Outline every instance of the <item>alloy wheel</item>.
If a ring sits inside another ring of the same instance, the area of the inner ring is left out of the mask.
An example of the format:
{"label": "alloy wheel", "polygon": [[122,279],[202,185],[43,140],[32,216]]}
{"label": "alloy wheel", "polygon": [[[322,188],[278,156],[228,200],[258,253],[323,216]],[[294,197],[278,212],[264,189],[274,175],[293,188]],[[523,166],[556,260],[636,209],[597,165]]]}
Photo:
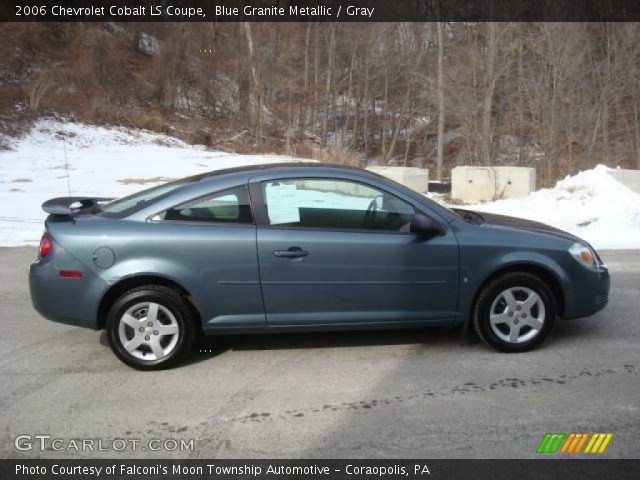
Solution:
{"label": "alloy wheel", "polygon": [[180,332],[180,328],[176,319],[169,309],[160,304],[153,302],[145,302],[136,304],[127,309],[120,319],[118,330],[119,340],[126,351],[135,358],[142,360],[160,360],[170,354],[177,345]]}
{"label": "alloy wheel", "polygon": [[505,342],[514,343],[524,343],[534,338],[543,328],[546,313],[544,303],[539,294],[527,287],[511,287],[501,292],[493,301],[490,310],[490,323],[493,333]]}

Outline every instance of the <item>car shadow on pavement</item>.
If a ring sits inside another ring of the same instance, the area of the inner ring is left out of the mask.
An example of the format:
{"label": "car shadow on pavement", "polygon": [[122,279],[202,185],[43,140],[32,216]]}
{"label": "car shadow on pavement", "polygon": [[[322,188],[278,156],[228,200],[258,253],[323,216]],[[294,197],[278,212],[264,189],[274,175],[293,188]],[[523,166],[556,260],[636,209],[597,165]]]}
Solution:
{"label": "car shadow on pavement", "polygon": [[[461,329],[434,328],[417,329],[348,331],[338,332],[317,332],[262,334],[229,335],[219,336],[200,336],[195,342],[190,354],[182,365],[187,365],[205,361],[214,356],[230,351],[284,350],[298,349],[345,348],[355,347],[420,344],[426,347],[438,345],[456,346],[461,344],[465,345],[476,342],[475,338],[467,336],[463,338]],[[203,357],[202,352],[210,353]]]}
{"label": "car shadow on pavement", "polygon": [[[344,348],[372,346],[406,345],[419,344],[426,348],[438,346],[444,346],[448,347],[473,345],[481,343],[474,334],[463,335],[463,331],[459,328],[454,329],[433,327],[417,329],[398,329],[351,331],[323,332],[282,333],[272,334],[249,334],[210,336],[198,335],[190,352],[177,368],[209,360],[228,351],[288,350],[299,349]],[[109,348],[106,331],[100,331],[99,342],[102,346]]]}
{"label": "car shadow on pavement", "polygon": [[[464,333],[462,328],[423,328],[419,329],[399,329],[323,332],[277,333],[271,334],[249,334],[210,336],[198,335],[190,352],[177,368],[203,362],[230,351],[290,350],[301,349],[344,348],[372,346],[411,345],[420,345],[426,349],[439,347],[450,348],[459,346],[478,348],[487,348],[472,330]],[[600,329],[599,313],[596,318],[578,321],[557,320],[545,346],[558,348],[557,344],[580,342],[581,338],[596,333]],[[109,346],[105,331],[101,331],[99,339],[100,344],[108,348]]]}

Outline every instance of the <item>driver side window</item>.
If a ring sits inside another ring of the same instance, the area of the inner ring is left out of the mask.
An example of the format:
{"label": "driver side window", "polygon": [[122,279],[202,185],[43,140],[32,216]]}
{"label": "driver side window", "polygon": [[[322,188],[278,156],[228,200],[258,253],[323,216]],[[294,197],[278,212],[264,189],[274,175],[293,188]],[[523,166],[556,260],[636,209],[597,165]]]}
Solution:
{"label": "driver side window", "polygon": [[362,183],[346,180],[319,178],[295,178],[263,182],[262,187],[265,200],[269,225],[322,229],[357,230],[374,230],[394,232],[408,232],[415,210],[413,206],[393,195]]}

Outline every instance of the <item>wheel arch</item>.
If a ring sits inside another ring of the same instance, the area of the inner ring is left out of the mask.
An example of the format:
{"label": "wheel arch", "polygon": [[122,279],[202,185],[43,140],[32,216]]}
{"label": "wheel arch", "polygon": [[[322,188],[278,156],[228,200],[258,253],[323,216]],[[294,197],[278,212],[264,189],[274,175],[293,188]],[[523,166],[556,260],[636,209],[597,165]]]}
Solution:
{"label": "wheel arch", "polygon": [[186,300],[190,310],[196,323],[196,328],[201,328],[201,315],[195,303],[193,295],[185,288],[180,284],[174,280],[157,274],[142,274],[125,277],[121,279],[109,287],[102,296],[98,307],[97,316],[97,323],[98,329],[104,329],[108,313],[110,308],[116,300],[126,292],[134,288],[147,285],[158,285],[171,288],[179,293]]}
{"label": "wheel arch", "polygon": [[556,311],[558,316],[563,317],[565,309],[565,295],[560,278],[557,273],[547,266],[536,263],[528,262],[517,262],[497,268],[483,280],[475,291],[471,305],[471,309],[467,318],[467,323],[471,317],[471,312],[475,306],[479,296],[483,289],[493,280],[507,273],[520,272],[532,274],[544,281],[552,292],[556,305]]}

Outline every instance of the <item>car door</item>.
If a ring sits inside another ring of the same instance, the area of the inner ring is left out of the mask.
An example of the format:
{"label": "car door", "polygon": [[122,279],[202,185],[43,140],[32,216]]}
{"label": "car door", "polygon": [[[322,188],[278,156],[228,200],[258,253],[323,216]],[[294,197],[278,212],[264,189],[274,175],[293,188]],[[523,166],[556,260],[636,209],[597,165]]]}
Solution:
{"label": "car door", "polygon": [[152,218],[147,229],[151,237],[147,254],[173,263],[172,271],[181,272],[180,277],[188,290],[196,296],[204,329],[262,327],[266,325],[259,279],[256,245],[256,229],[252,216],[247,185],[241,185],[213,192],[172,207]]}
{"label": "car door", "polygon": [[455,316],[458,285],[458,245],[455,237],[445,222],[441,222],[447,231],[444,235],[427,239],[411,233],[408,228],[417,207],[400,193],[391,191],[388,187],[348,177],[308,176],[281,176],[276,178],[272,176],[252,179],[251,191],[259,210],[257,237],[260,274],[267,324],[274,325],[373,324],[383,322],[409,322],[450,320]]}

